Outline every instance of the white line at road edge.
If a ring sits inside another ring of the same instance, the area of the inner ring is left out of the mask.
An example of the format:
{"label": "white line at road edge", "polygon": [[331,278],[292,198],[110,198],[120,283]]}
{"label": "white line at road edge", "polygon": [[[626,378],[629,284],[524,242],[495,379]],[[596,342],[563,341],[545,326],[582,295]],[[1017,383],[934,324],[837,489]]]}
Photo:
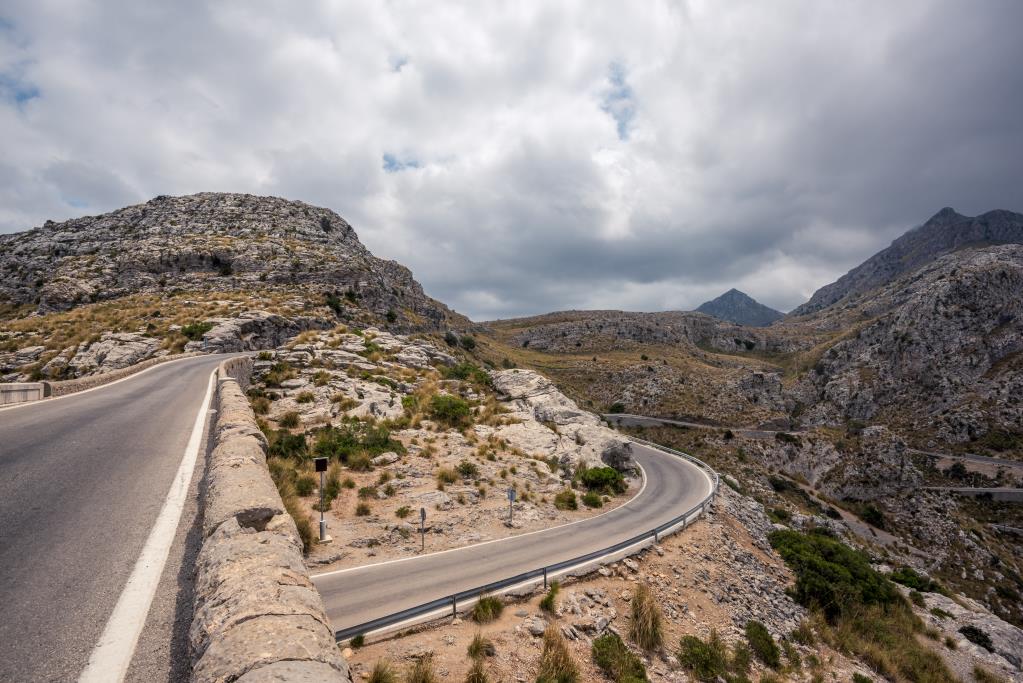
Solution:
{"label": "white line at road edge", "polygon": [[205,396],[196,416],[192,432],[179,467],[161,510],[119,599],[79,679],[79,683],[107,683],[123,681],[132,660],[137,643],[145,622],[175,536],[194,471],[215,383],[216,369],[211,373]]}

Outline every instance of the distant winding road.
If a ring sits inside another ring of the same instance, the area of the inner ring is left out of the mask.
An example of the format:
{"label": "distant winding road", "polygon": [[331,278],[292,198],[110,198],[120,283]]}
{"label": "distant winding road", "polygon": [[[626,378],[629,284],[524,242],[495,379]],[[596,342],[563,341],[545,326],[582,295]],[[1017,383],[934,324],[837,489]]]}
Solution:
{"label": "distant winding road", "polygon": [[691,462],[646,446],[633,443],[633,455],[646,474],[645,488],[629,502],[602,515],[546,530],[422,556],[323,573],[312,578],[322,595],[333,626],[339,630],[354,626],[456,593],[608,547],[669,521],[691,509],[711,492],[712,482],[706,472]]}
{"label": "distant winding road", "polygon": [[[86,392],[0,410],[0,682],[73,681],[80,675],[120,596],[177,475],[207,390],[210,375],[223,356],[202,356],[162,364],[118,382]],[[203,447],[195,467],[201,471]]]}

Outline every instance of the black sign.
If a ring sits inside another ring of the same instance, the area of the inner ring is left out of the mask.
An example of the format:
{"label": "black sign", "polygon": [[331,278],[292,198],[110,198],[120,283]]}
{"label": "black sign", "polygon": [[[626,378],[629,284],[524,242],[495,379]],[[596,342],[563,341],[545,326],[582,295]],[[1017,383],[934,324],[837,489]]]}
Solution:
{"label": "black sign", "polygon": [[324,457],[314,459],[315,465],[315,472],[323,472],[327,471],[328,458]]}

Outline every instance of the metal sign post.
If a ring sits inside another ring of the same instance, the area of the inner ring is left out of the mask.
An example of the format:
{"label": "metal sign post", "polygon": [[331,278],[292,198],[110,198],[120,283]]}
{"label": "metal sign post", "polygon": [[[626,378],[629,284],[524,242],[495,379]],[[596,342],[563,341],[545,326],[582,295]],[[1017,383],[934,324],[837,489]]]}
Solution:
{"label": "metal sign post", "polygon": [[426,511],[424,507],[420,507],[421,533],[421,551],[425,551],[425,527]]}
{"label": "metal sign post", "polygon": [[324,505],[325,473],[327,469],[327,457],[315,458],[315,471],[320,472],[320,504],[319,541],[322,543],[328,540],[326,533],[326,522],[324,516]]}
{"label": "metal sign post", "polygon": [[507,494],[509,502],[509,516],[508,525],[512,527],[513,521],[513,504],[515,500],[516,494],[514,488],[508,488]]}

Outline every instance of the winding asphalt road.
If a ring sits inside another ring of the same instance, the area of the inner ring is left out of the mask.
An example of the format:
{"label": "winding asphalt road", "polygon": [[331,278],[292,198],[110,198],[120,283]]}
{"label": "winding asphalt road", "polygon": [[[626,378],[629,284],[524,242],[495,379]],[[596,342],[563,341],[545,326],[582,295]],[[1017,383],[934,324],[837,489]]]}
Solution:
{"label": "winding asphalt road", "polygon": [[605,548],[672,520],[700,503],[711,491],[712,483],[705,471],[689,461],[640,444],[633,444],[633,456],[646,473],[646,487],[628,503],[606,513],[586,520],[538,532],[412,558],[328,572],[312,577],[323,598],[334,629],[342,630],[462,591]]}
{"label": "winding asphalt road", "polygon": [[72,681],[78,678],[108,620],[168,494],[182,459],[213,370],[224,356],[202,356],[161,364],[121,381],[91,391],[0,410],[0,681]]}

